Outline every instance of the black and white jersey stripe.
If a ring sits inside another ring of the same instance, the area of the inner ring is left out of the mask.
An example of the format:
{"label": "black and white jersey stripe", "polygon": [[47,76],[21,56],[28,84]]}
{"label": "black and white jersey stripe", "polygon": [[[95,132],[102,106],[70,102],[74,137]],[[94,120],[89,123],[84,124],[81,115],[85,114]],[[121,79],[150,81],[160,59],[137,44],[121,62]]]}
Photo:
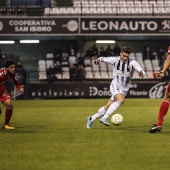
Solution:
{"label": "black and white jersey stripe", "polygon": [[130,62],[133,60],[129,59],[127,60],[129,61],[123,62],[122,62],[120,58],[118,60],[114,62],[113,67],[113,74],[115,79],[116,77],[116,81],[120,84],[123,85],[123,86],[128,84],[130,82],[131,78],[133,75],[134,70],[132,66],[130,66]]}
{"label": "black and white jersey stripe", "polygon": [[140,65],[139,65],[137,61],[130,59],[124,63],[122,61],[120,57],[120,56],[116,57],[101,57],[99,58],[101,62],[105,62],[111,64],[112,64],[113,68],[113,82],[116,83],[120,84],[122,87],[127,88],[130,84],[134,71],[135,69],[138,72],[143,71],[143,70]]}

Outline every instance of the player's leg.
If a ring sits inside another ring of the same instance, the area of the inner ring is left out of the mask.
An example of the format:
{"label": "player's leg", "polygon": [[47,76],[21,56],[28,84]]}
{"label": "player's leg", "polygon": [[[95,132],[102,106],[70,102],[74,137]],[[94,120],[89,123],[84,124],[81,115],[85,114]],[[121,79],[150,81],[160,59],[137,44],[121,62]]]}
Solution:
{"label": "player's leg", "polygon": [[110,125],[108,121],[108,117],[114,112],[115,112],[120,105],[124,103],[124,97],[126,96],[127,92],[127,91],[120,90],[122,89],[116,84],[111,84],[110,86],[110,90],[112,95],[110,99],[111,100],[113,101],[114,99],[114,101],[109,107],[105,114],[100,120],[100,122],[107,126],[111,126]]}
{"label": "player's leg", "polygon": [[106,106],[101,107],[98,111],[98,112],[93,115],[91,119],[93,121],[99,118],[104,115],[110,106],[114,101],[113,100],[109,100],[107,104],[106,105]]}
{"label": "player's leg", "polygon": [[166,90],[164,98],[159,109],[158,117],[158,121],[156,125],[149,130],[150,133],[161,132],[162,129],[162,125],[164,120],[169,108],[170,98],[170,83],[169,83]]}
{"label": "player's leg", "polygon": [[114,110],[118,110],[117,109],[124,101],[124,95],[122,93],[118,93],[115,97],[114,96],[115,100],[109,107],[105,114],[100,120],[100,122],[106,125],[106,126],[110,126],[109,122],[108,121],[108,117],[114,112],[116,111]]}
{"label": "player's leg", "polygon": [[106,110],[106,106],[103,106],[97,111],[98,112],[93,115],[88,117],[87,118],[87,122],[86,126],[89,130],[90,129],[94,121],[105,114]]}
{"label": "player's leg", "polygon": [[16,129],[13,127],[9,126],[9,122],[11,118],[12,114],[13,107],[12,104],[11,98],[9,94],[4,85],[0,85],[0,95],[1,93],[0,98],[0,102],[2,102],[2,105],[3,103],[6,109],[5,112],[5,120],[3,128],[6,129]]}
{"label": "player's leg", "polygon": [[98,112],[93,115],[89,117],[87,117],[87,122],[86,126],[87,128],[91,128],[92,124],[95,120],[99,118],[105,114],[109,107],[114,101],[113,100],[109,100],[106,106],[101,107],[98,111],[96,111]]}
{"label": "player's leg", "polygon": [[168,96],[165,97],[162,102],[160,107],[158,117],[158,121],[156,125],[158,126],[162,126],[163,122],[169,108],[170,98],[170,92],[167,93]]}
{"label": "player's leg", "polygon": [[9,100],[5,100],[3,103],[6,108],[5,115],[5,120],[3,128],[5,129],[9,129],[10,130],[15,129],[15,128],[9,125],[10,120],[12,116],[13,108],[12,102],[11,99],[7,99]]}
{"label": "player's leg", "polygon": [[[6,92],[6,88],[2,85],[0,83],[0,95],[1,93],[0,98],[0,102],[4,103],[2,102],[4,101],[6,96],[3,95],[7,93],[4,92]],[[2,114],[2,110],[0,106],[0,116]]]}

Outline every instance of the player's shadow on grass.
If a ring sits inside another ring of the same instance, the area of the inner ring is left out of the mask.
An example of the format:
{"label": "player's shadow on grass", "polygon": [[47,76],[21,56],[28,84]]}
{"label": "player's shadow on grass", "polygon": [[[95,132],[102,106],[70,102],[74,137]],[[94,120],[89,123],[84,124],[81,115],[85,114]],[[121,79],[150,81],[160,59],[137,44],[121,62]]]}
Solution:
{"label": "player's shadow on grass", "polygon": [[[134,132],[145,133],[152,134],[148,132],[150,131],[149,130],[151,129],[151,125],[150,127],[148,126],[127,126],[125,127],[120,127],[122,128],[116,127],[117,128],[112,128],[112,130],[121,131],[129,131]],[[167,131],[163,131],[155,134],[170,134],[170,130],[169,132]]]}
{"label": "player's shadow on grass", "polygon": [[123,127],[121,124],[121,126],[117,126],[111,127],[111,130],[116,131],[123,131],[136,132],[149,133],[149,131],[150,127],[146,126],[127,126]]}

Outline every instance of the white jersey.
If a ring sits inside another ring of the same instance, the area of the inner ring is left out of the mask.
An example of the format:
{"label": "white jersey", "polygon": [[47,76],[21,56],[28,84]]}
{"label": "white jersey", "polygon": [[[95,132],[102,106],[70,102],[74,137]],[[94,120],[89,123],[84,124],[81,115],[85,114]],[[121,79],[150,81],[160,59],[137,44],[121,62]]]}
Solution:
{"label": "white jersey", "polygon": [[120,57],[120,56],[116,57],[101,57],[99,58],[100,62],[104,62],[112,64],[113,68],[113,78],[112,83],[117,84],[122,90],[127,91],[129,89],[131,82],[131,80],[135,69],[137,72],[141,72],[142,71],[144,75],[146,75],[142,68],[141,67],[138,63],[137,61],[130,59],[127,61],[123,63]]}

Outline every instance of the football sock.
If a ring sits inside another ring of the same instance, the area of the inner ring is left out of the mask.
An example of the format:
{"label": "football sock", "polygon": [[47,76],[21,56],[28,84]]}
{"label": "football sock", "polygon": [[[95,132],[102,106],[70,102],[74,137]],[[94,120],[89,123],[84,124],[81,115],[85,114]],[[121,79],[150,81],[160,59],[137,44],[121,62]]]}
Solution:
{"label": "football sock", "polygon": [[106,111],[105,108],[105,106],[104,106],[100,108],[97,113],[94,114],[91,118],[92,122],[93,121],[98,118],[104,115]]}
{"label": "football sock", "polygon": [[118,101],[114,101],[116,102],[112,103],[108,109],[103,117],[104,118],[108,118],[118,107],[122,104]]}
{"label": "football sock", "polygon": [[168,100],[163,100],[161,105],[160,108],[158,116],[158,123],[155,125],[159,126],[162,126],[165,116],[168,110],[170,101]]}
{"label": "football sock", "polygon": [[4,125],[8,125],[12,115],[13,107],[9,107],[11,108],[6,108],[5,115],[5,120]]}

